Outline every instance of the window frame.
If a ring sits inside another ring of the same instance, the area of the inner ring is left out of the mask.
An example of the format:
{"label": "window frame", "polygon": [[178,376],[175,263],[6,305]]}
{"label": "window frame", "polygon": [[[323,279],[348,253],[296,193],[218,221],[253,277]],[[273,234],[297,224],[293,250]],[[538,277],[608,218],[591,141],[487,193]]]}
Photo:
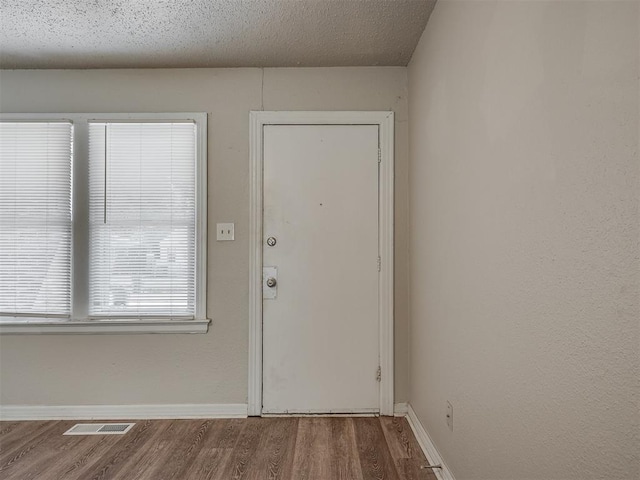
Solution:
{"label": "window frame", "polygon": [[[68,121],[72,123],[73,129],[72,160],[72,194],[71,317],[33,316],[8,316],[0,317],[0,334],[29,334],[168,333],[207,333],[210,322],[206,313],[207,244],[207,114],[200,112],[174,112],[168,113],[0,113],[0,121],[13,122],[25,122]],[[192,121],[196,124],[196,187],[196,267],[195,278],[196,309],[194,318],[160,316],[135,318],[125,317],[91,318],[88,314],[88,300],[89,198],[89,162],[88,153],[89,132],[88,125],[92,121],[105,122],[169,122]]]}

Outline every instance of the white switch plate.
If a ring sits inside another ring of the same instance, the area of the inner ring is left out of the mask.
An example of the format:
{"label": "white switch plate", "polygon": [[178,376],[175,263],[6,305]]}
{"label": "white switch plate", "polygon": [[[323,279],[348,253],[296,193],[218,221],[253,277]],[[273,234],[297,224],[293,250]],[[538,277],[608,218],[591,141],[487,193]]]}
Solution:
{"label": "white switch plate", "polygon": [[452,432],[453,430],[453,408],[452,404],[448,401],[447,400],[446,420],[447,425]]}
{"label": "white switch plate", "polygon": [[216,225],[217,231],[217,236],[216,234],[217,241],[234,241],[234,223],[217,223]]}

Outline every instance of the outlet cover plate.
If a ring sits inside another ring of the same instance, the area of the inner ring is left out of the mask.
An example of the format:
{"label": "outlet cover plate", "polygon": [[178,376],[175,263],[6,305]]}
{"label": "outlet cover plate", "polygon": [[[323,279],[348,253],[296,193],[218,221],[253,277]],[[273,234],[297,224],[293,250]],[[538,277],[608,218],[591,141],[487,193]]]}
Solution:
{"label": "outlet cover plate", "polygon": [[216,237],[217,241],[234,241],[234,223],[216,223],[216,233],[217,231]]}

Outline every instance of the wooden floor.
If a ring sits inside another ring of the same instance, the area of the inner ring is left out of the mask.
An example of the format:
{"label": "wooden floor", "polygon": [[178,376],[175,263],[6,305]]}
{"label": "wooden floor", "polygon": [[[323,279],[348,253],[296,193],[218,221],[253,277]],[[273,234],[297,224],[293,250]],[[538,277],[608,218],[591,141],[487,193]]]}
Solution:
{"label": "wooden floor", "polygon": [[217,419],[213,420],[163,420],[139,421],[126,435],[86,436],[62,436],[74,423],[94,423],[63,421],[31,422],[0,422],[0,479],[75,480],[121,479],[132,480],[155,480],[176,479],[181,480],[230,479],[355,480],[383,479],[398,480],[412,479],[432,480],[436,478],[431,471],[419,468],[427,462],[404,418],[380,417],[341,418],[314,417],[290,418]]}

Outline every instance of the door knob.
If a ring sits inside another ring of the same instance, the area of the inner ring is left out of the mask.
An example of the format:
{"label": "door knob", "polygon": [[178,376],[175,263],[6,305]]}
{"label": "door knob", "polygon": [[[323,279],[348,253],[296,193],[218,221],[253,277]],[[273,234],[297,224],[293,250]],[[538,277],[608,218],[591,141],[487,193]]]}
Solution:
{"label": "door knob", "polygon": [[268,300],[272,300],[276,299],[278,287],[277,286],[277,280],[278,272],[277,267],[271,266],[263,266],[262,285],[262,289],[263,299]]}

